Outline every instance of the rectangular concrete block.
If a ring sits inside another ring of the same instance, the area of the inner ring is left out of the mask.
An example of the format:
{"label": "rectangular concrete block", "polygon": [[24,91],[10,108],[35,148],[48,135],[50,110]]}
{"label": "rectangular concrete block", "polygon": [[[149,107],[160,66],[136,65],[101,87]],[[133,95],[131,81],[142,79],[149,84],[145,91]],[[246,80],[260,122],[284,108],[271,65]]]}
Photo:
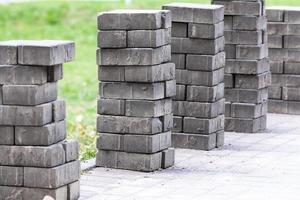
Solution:
{"label": "rectangular concrete block", "polygon": [[13,126],[0,126],[0,145],[14,145],[14,143],[15,131]]}
{"label": "rectangular concrete block", "polygon": [[221,22],[214,24],[205,24],[193,23],[189,23],[188,30],[188,37],[191,38],[195,38],[210,39],[214,39],[220,37],[224,35],[224,23],[222,20]]}
{"label": "rectangular concrete block", "polygon": [[99,99],[98,101],[97,112],[98,114],[107,115],[125,115],[125,100],[113,99]]}
{"label": "rectangular concrete block", "polygon": [[270,71],[270,67],[269,62],[267,58],[263,58],[265,59],[257,60],[243,60],[227,59],[226,62],[225,69],[225,73],[232,74],[259,74]]}
{"label": "rectangular concrete block", "polygon": [[282,99],[282,87],[273,86],[269,86],[268,91],[269,100],[270,99]]}
{"label": "rectangular concrete block", "polygon": [[212,71],[194,71],[180,70],[176,70],[176,83],[179,84],[197,85],[206,86],[214,86],[224,81],[224,68],[222,68]]}
{"label": "rectangular concrete block", "polygon": [[42,199],[46,196],[57,200],[66,199],[68,198],[67,193],[67,186],[58,188],[59,189],[51,189],[31,188],[19,187],[9,186],[0,186],[0,194],[3,199],[14,199],[18,200],[20,199],[25,200],[38,199]]}
{"label": "rectangular concrete block", "polygon": [[48,82],[56,82],[62,79],[63,79],[63,65],[61,64],[57,65],[49,66],[48,69]]}
{"label": "rectangular concrete block", "polygon": [[162,132],[163,128],[163,122],[158,118],[139,118],[135,117],[119,116],[100,115],[98,116],[97,125],[97,131],[101,133],[124,133],[141,134],[145,135],[150,134],[154,134]]}
{"label": "rectangular concrete block", "polygon": [[240,103],[232,103],[231,106],[231,116],[235,118],[253,118],[251,119],[262,117],[260,116],[266,115],[267,111],[267,102],[265,102],[258,104]]}
{"label": "rectangular concrete block", "polygon": [[174,115],[173,120],[174,124],[172,125],[174,126],[172,132],[175,133],[179,133],[183,131],[183,117],[175,116]]}
{"label": "rectangular concrete block", "polygon": [[224,82],[225,88],[233,88],[234,86],[234,78],[235,78],[233,74],[224,74]]}
{"label": "rectangular concrete block", "polygon": [[186,56],[186,69],[190,70],[211,71],[219,69],[224,67],[225,65],[225,52],[221,52],[215,55],[206,55],[188,54]]}
{"label": "rectangular concrete block", "polygon": [[122,99],[128,99],[147,100],[154,100],[161,99],[165,97],[165,85],[163,82],[153,83],[138,83],[114,82],[103,82],[99,84],[100,90],[99,94],[101,98]]}
{"label": "rectangular concrete block", "polygon": [[212,103],[200,102],[177,101],[173,102],[173,111],[174,115],[179,116],[197,117],[202,118],[213,118],[218,116],[219,115],[224,113],[225,100],[221,98],[221,100]]}
{"label": "rectangular concrete block", "polygon": [[155,82],[166,81],[175,79],[175,65],[172,63],[164,63],[162,64],[150,66],[129,66],[125,67],[125,81],[130,82]]}
{"label": "rectangular concrete block", "polygon": [[215,118],[200,118],[188,117],[184,117],[183,122],[183,132],[187,133],[204,134],[210,134],[220,130],[224,129],[224,115],[220,115]]}
{"label": "rectangular concrete block", "polygon": [[172,21],[179,22],[186,22],[201,23],[212,24],[217,23],[224,20],[224,9],[222,6],[216,5],[206,5],[187,3],[172,3],[170,4],[164,5],[162,8],[166,10],[170,10],[172,14]]}
{"label": "rectangular concrete block", "polygon": [[153,48],[163,46],[169,44],[171,41],[171,28],[166,28],[168,29],[147,30],[132,30],[127,32],[127,47],[132,48],[147,48],[151,47]]}
{"label": "rectangular concrete block", "polygon": [[68,200],[76,200],[80,198],[80,183],[81,182],[78,181],[74,182],[68,185],[67,188],[67,192]]}
{"label": "rectangular concrete block", "polygon": [[137,117],[159,117],[167,114],[171,114],[172,112],[172,100],[170,99],[164,99],[155,101],[135,100],[126,100],[126,105],[125,114],[126,116]]}
{"label": "rectangular concrete block", "polygon": [[36,106],[31,107],[25,106],[10,106],[0,105],[0,123],[1,125],[28,126],[42,126],[51,122],[52,122],[52,104],[50,103],[46,103],[48,104],[44,104]]}
{"label": "rectangular concrete block", "polygon": [[281,74],[273,74],[272,77],[272,85],[274,86],[291,87],[300,87],[300,75]]}
{"label": "rectangular concrete block", "polygon": [[3,42],[0,42],[0,65],[13,65],[18,64],[17,49],[17,43],[12,41],[7,41]]}
{"label": "rectangular concrete block", "polygon": [[298,62],[284,62],[284,72],[285,74],[289,74],[300,75],[300,63]]}
{"label": "rectangular concrete block", "polygon": [[223,1],[217,0],[213,0],[213,4],[223,5],[224,7],[224,14],[227,15],[246,15],[259,16],[263,14],[263,6],[262,2],[254,1],[230,1],[224,0]]}
{"label": "rectangular concrete block", "polygon": [[170,61],[171,59],[171,49],[170,45],[166,45],[161,47],[155,48],[135,48],[113,49],[98,49],[97,52],[97,64],[100,65],[151,65],[155,65]]}
{"label": "rectangular concrete block", "polygon": [[57,100],[52,103],[53,107],[52,108],[53,115],[52,113],[53,119],[54,122],[58,122],[64,120],[65,120],[66,116],[66,102],[63,100]]}
{"label": "rectangular concrete block", "polygon": [[247,103],[251,103],[256,104],[261,103],[268,100],[268,88],[256,89],[245,89],[231,88],[227,88],[225,91],[225,97],[226,101],[233,102]]}
{"label": "rectangular concrete block", "polygon": [[224,15],[224,30],[232,30],[233,28],[233,16],[226,15],[225,17]]}
{"label": "rectangular concrete block", "polygon": [[231,117],[231,102],[225,102],[225,117]]}
{"label": "rectangular concrete block", "polygon": [[200,86],[187,86],[186,99],[187,101],[208,102],[214,102],[219,100],[224,97],[224,83],[221,83],[217,85],[212,87]]}
{"label": "rectangular concrete block", "polygon": [[4,145],[0,146],[0,151],[4,153],[0,155],[0,165],[10,166],[43,167],[53,167],[64,164],[65,162],[65,152],[63,148],[62,144],[55,144],[50,146],[45,147],[37,146],[6,146]]}
{"label": "rectangular concrete block", "polygon": [[184,54],[172,54],[172,57],[171,62],[175,64],[176,69],[185,69],[186,59],[186,55]]}
{"label": "rectangular concrete block", "polygon": [[127,32],[122,30],[101,30],[103,31],[98,31],[98,47],[103,48],[126,48],[127,46]]}
{"label": "rectangular concrete block", "polygon": [[225,123],[225,129],[226,131],[230,131],[246,133],[256,133],[256,132],[264,130],[266,127],[266,116],[262,116],[262,117],[254,119],[236,118],[226,118]]}
{"label": "rectangular concrete block", "polygon": [[173,114],[167,114],[161,117],[160,118],[161,122],[162,120],[163,127],[163,131],[165,132],[169,131],[173,129],[173,123],[174,125],[173,118]]}
{"label": "rectangular concrete block", "polygon": [[177,84],[176,87],[176,95],[173,99],[175,100],[182,101],[186,100],[186,85],[181,85]]}
{"label": "rectangular concrete block", "polygon": [[300,101],[300,88],[298,87],[283,87],[282,90],[282,98],[283,100],[292,101]]}
{"label": "rectangular concrete block", "polygon": [[267,26],[268,34],[269,35],[289,35],[289,25],[283,22],[268,22]]}
{"label": "rectangular concrete block", "polygon": [[172,53],[178,53],[197,54],[206,54],[213,55],[220,52],[224,50],[225,41],[224,37],[220,37],[216,39],[212,40],[208,39],[201,39],[181,38],[177,38],[173,37],[171,42],[172,46]]}
{"label": "rectangular concrete block", "polygon": [[175,97],[176,95],[176,80],[168,80],[170,81],[166,81],[165,84],[165,97]]}
{"label": "rectangular concrete block", "polygon": [[113,10],[115,11],[103,12],[98,15],[98,29],[101,30],[153,30],[163,28],[171,28],[171,15],[170,11],[164,10]]}
{"label": "rectangular concrete block", "polygon": [[65,154],[66,162],[69,162],[77,160],[79,157],[79,143],[75,140],[67,140],[63,142],[62,143],[63,147],[65,151]]}
{"label": "rectangular concrete block", "polygon": [[54,188],[58,188],[76,181],[79,180],[80,172],[80,163],[79,161],[75,161],[73,162],[67,163],[63,165],[52,168],[35,168],[25,167],[24,170],[24,187],[45,188],[50,189]]}
{"label": "rectangular concrete block", "polygon": [[236,56],[236,46],[238,45],[230,44],[225,44],[225,50],[224,48],[226,55],[226,59],[234,59],[238,58]]}
{"label": "rectangular concrete block", "polygon": [[285,48],[283,47],[284,43],[284,40],[283,36],[277,35],[269,35],[268,38],[268,47],[271,48]]}
{"label": "rectangular concrete block", "polygon": [[101,133],[100,136],[97,141],[97,148],[101,150],[109,150],[129,152],[136,153],[146,153],[146,154],[159,152],[170,147],[171,145],[171,132],[164,132],[166,133],[161,133],[153,135],[123,135],[119,134]]}
{"label": "rectangular concrete block", "polygon": [[58,143],[58,142],[63,141],[66,137],[66,122],[64,121],[59,121],[61,122],[51,123],[44,126],[16,126],[15,129],[15,134],[14,141],[16,145],[27,146],[47,146]]}
{"label": "rectangular concrete block", "polygon": [[216,147],[218,148],[224,146],[225,140],[225,134],[223,130],[222,131],[218,131],[216,134]]}
{"label": "rectangular concrete block", "polygon": [[207,151],[216,148],[216,133],[208,134],[210,135],[193,134],[177,133],[173,133],[172,136],[172,146],[176,148],[192,149],[199,150],[205,150]]}
{"label": "rectangular concrete block", "polygon": [[119,82],[125,81],[125,67],[123,66],[98,66],[98,80],[101,81],[110,81],[112,82],[117,81],[121,81]]}
{"label": "rectangular concrete block", "polygon": [[[4,166],[0,166],[0,185],[11,186],[23,186],[23,176],[24,178],[23,168],[21,167],[16,167]],[[1,195],[1,191],[0,193]]]}
{"label": "rectangular concrete block", "polygon": [[263,40],[263,32],[261,31],[251,31],[229,30],[225,30],[224,33],[226,44],[230,44],[245,45],[258,45],[262,44]]}
{"label": "rectangular concrete block", "polygon": [[283,40],[284,48],[296,49],[298,48],[299,50],[300,46],[300,36],[293,36],[290,35],[282,37],[284,38]]}
{"label": "rectangular concrete block", "polygon": [[291,8],[284,8],[284,21],[290,23],[295,24],[299,24],[300,22],[300,18],[299,14],[300,12],[299,8],[295,7],[293,9],[293,7]]}
{"label": "rectangular concrete block", "polygon": [[2,87],[3,97],[3,104],[6,105],[18,105],[33,106],[54,101],[57,99],[58,92],[57,83],[53,82],[55,83],[48,83],[41,85],[5,85]]}
{"label": "rectangular concrete block", "polygon": [[249,60],[258,59],[256,60],[262,59],[268,56],[268,48],[266,44],[261,44],[259,45],[237,45],[236,50],[236,58],[238,59],[245,60]]}
{"label": "rectangular concrete block", "polygon": [[172,27],[171,36],[173,37],[177,37],[184,38],[188,37],[188,23],[174,22],[172,22]]}
{"label": "rectangular concrete block", "polygon": [[157,170],[161,168],[162,157],[162,153],[160,152],[153,154],[143,154],[131,153],[123,152],[111,151],[107,151],[99,150],[97,154],[96,165],[100,167],[105,167],[122,169],[126,169],[140,171],[149,172]]}
{"label": "rectangular concrete block", "polygon": [[267,19],[269,22],[283,22],[284,20],[284,11],[282,9],[274,7],[269,7],[266,9],[266,13]]}
{"label": "rectangular concrete block", "polygon": [[48,67],[45,66],[41,67],[14,65],[4,65],[0,67],[0,84],[9,85],[38,85],[45,84],[48,80]]}
{"label": "rectangular concrete block", "polygon": [[[291,68],[288,65],[290,64],[285,63],[282,61],[271,61],[270,59],[270,70],[272,74],[282,74],[284,71],[285,70]],[[285,65],[285,69],[284,68]]]}
{"label": "rectangular concrete block", "polygon": [[262,30],[266,29],[267,25],[267,20],[265,16],[248,16],[243,15],[239,16],[233,16],[233,28],[229,30],[235,29],[233,30],[249,30],[253,31],[258,30]]}
{"label": "rectangular concrete block", "polygon": [[267,87],[271,85],[271,74],[268,72],[266,72],[255,76],[251,75],[245,75],[237,74],[235,77],[235,86],[236,88],[253,89],[259,89]]}
{"label": "rectangular concrete block", "polygon": [[164,169],[168,168],[174,165],[175,163],[175,150],[174,148],[171,148],[167,149],[163,151],[162,152],[162,164],[161,168]]}
{"label": "rectangular concrete block", "polygon": [[75,43],[71,41],[64,41],[46,40],[41,41],[22,41],[18,42],[18,64],[25,65],[29,65],[50,66],[60,64],[74,60],[75,56]]}

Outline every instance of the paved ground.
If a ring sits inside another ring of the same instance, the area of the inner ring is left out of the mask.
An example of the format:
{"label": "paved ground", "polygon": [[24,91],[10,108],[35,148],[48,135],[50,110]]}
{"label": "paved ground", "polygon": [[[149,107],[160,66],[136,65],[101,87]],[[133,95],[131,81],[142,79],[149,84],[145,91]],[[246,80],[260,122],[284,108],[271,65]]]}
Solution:
{"label": "paved ground", "polygon": [[267,200],[300,200],[300,116],[282,115],[268,114],[268,130],[263,133],[255,134],[248,134],[226,133],[226,144],[223,148],[209,152],[190,150],[176,150],[176,163],[174,167],[167,170],[151,173],[144,173],[121,170],[114,170],[97,168],[83,175],[81,181],[81,200],[176,200]]}

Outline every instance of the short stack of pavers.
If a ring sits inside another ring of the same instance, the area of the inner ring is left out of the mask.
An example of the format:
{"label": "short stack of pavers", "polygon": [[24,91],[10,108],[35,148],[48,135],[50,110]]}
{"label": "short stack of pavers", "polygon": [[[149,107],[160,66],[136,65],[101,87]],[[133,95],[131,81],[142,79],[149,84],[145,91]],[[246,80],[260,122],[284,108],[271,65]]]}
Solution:
{"label": "short stack of pavers", "polygon": [[224,36],[224,10],[223,6],[213,5],[207,5],[184,3],[173,3],[163,6],[163,9],[170,10],[172,15],[172,60],[176,66],[176,82],[177,94],[173,101],[174,123],[174,128],[172,136],[172,146],[179,148],[183,148],[203,150],[210,150],[224,145],[224,114],[225,110],[224,87],[224,77],[225,55],[224,49],[225,45]]}
{"label": "short stack of pavers", "polygon": [[98,39],[97,62],[99,66],[99,81],[101,81],[99,88],[100,96],[98,103],[98,111],[97,130],[100,136],[97,142],[98,153],[96,162],[97,166],[132,170],[149,172],[162,168],[171,167],[174,163],[174,149],[171,148],[171,130],[173,126],[172,103],[172,97],[176,95],[175,66],[171,61],[171,47],[170,43],[171,37],[171,16],[169,11],[155,10],[118,10],[100,13],[98,17]]}
{"label": "short stack of pavers", "polygon": [[282,7],[272,7],[267,9],[269,48],[270,64],[272,75],[272,84],[269,90],[269,112],[288,114],[300,114],[300,8]]}
{"label": "short stack of pavers", "polygon": [[65,101],[57,100],[57,81],[63,78],[62,69],[62,63],[74,60],[74,43],[67,41],[8,41],[0,43],[0,199],[42,200],[47,196],[57,200],[74,200],[79,198],[79,187],[80,163],[78,160],[78,143],[72,140],[66,141]]}
{"label": "short stack of pavers", "polygon": [[271,83],[271,77],[268,56],[266,24],[266,20],[264,6],[264,0],[213,0],[213,4],[224,5],[225,19],[225,50],[226,54],[225,77],[225,96],[226,102],[225,111],[225,130],[230,131],[252,133],[258,132],[266,128],[267,101],[268,99],[268,87]]}

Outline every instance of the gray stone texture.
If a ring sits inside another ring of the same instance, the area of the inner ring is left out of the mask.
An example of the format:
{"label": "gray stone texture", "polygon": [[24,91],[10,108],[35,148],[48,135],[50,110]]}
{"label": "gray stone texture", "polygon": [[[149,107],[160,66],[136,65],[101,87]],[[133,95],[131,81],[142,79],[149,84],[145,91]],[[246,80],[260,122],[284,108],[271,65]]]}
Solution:
{"label": "gray stone texture", "polygon": [[268,27],[269,47],[270,63],[271,61],[272,83],[269,92],[270,103],[269,106],[269,112],[288,114],[300,114],[298,107],[297,107],[300,101],[299,95],[300,85],[300,61],[299,57],[300,39],[300,34],[299,30],[300,26],[300,10],[292,7],[281,7],[271,7],[267,8]]}
{"label": "gray stone texture", "polygon": [[[171,132],[173,125],[172,98],[176,97],[175,64],[171,60],[171,12],[166,10],[118,10],[98,14],[98,27],[99,31],[97,57],[98,70],[99,88],[97,131],[99,135],[97,146],[98,151],[96,161],[96,166],[148,172],[170,167],[174,165],[174,153],[171,149]],[[187,34],[188,24],[178,24],[178,32],[173,34]],[[179,55],[177,59],[172,57],[185,68],[185,55]]]}
{"label": "gray stone texture", "polygon": [[[266,116],[268,96],[268,88],[271,84],[271,75],[270,71],[276,70],[280,70],[280,66],[269,62],[269,54],[268,45],[278,46],[282,45],[283,38],[268,38],[267,31],[267,17],[265,11],[265,0],[241,0],[237,1],[229,0],[212,0],[213,4],[223,5],[225,14],[224,21],[225,50],[226,54],[225,75],[225,98],[226,102],[225,111],[225,131],[242,132],[257,132],[266,127],[266,120],[260,119]],[[224,137],[220,134],[220,138]]]}
{"label": "gray stone texture", "polygon": [[39,199],[43,199],[47,196],[57,200],[75,200],[79,199],[79,190],[80,162],[78,161],[79,155],[79,145],[77,141],[73,140],[66,141],[66,103],[62,100],[57,100],[58,92],[58,81],[63,78],[63,63],[68,62],[73,60],[75,55],[75,46],[74,42],[68,41],[56,41],[45,40],[41,41],[14,41],[0,42],[0,160],[0,199],[28,200]]}
{"label": "gray stone texture", "polygon": [[225,87],[224,80],[225,54],[224,21],[224,6],[195,4],[185,3],[174,3],[162,7],[171,10],[173,27],[172,28],[172,60],[175,64],[176,72],[176,95],[173,102],[173,125],[172,146],[179,148],[183,148],[209,150],[222,146],[224,142],[224,137],[219,137],[218,146],[216,140],[216,131],[224,131],[224,118],[225,108],[224,89]]}

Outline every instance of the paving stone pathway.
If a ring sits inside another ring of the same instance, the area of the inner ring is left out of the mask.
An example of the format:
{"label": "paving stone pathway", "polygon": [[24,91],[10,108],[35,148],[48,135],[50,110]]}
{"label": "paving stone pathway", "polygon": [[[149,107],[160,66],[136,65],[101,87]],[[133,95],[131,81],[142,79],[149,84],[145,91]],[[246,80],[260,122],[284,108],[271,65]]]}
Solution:
{"label": "paving stone pathway", "polygon": [[81,196],[80,200],[135,200],[196,200],[200,199],[207,200],[255,200],[264,199],[280,200],[284,199],[293,200],[299,200],[300,188],[299,180],[300,176],[300,116],[272,114],[268,114],[268,129],[263,133],[254,134],[232,133],[226,133],[226,139],[224,147],[209,152],[203,151],[176,149],[176,162],[175,166],[169,169],[152,173],[145,173],[122,170],[114,170],[102,168],[96,168],[82,175],[81,182]]}

